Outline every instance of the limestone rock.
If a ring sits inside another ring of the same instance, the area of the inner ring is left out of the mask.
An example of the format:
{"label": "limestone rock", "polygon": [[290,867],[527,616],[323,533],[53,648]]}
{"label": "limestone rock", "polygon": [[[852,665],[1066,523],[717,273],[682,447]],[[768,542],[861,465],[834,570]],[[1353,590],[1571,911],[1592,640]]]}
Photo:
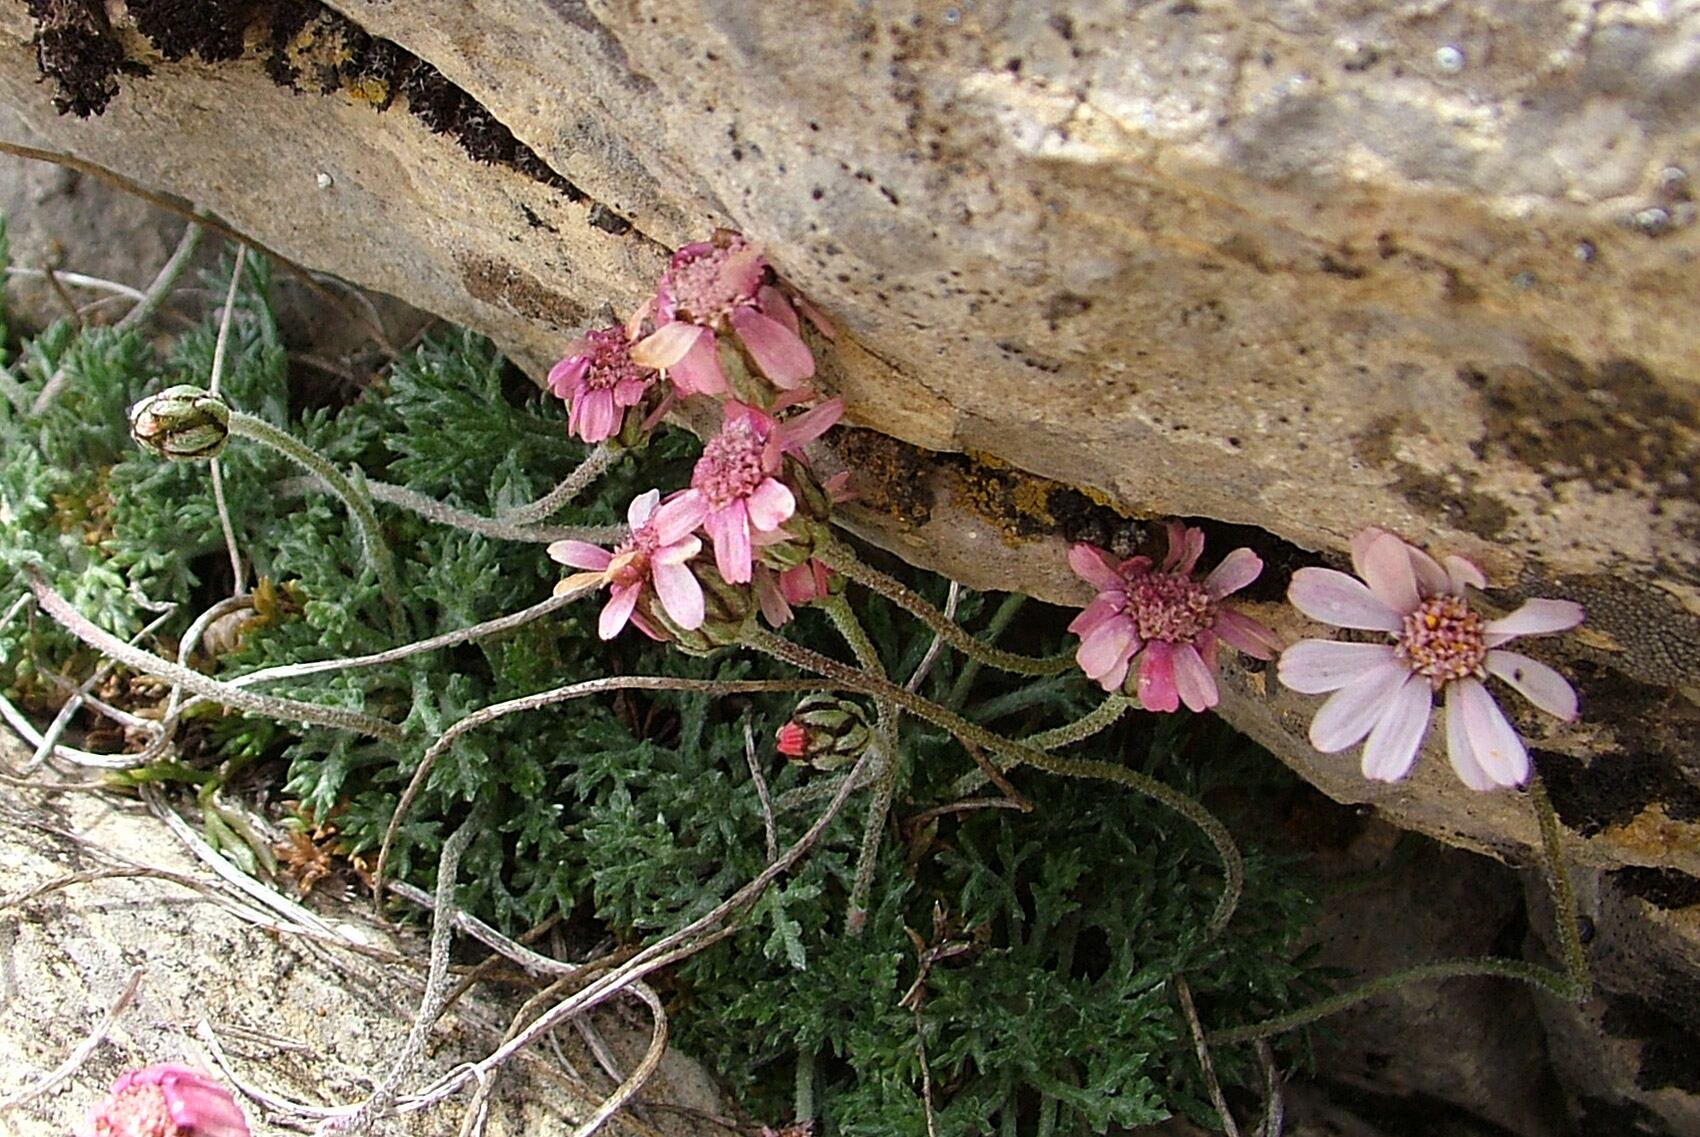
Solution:
{"label": "limestone rock", "polygon": [[[1112,4],[788,4],[619,2],[176,4],[135,0],[106,14],[64,5],[39,25],[19,3],[0,6],[0,93],[61,151],[205,206],[276,251],[488,332],[537,375],[582,324],[637,303],[673,246],[728,224],[767,244],[778,267],[843,329],[823,368],[858,424],[929,450],[987,459],[963,482],[959,460],[893,450],[912,469],[896,514],[862,513],[869,533],[969,583],[1079,602],[1063,562],[1065,494],[1140,517],[1181,515],[1250,528],[1273,570],[1335,556],[1366,523],[1478,561],[1507,594],[1575,596],[1591,606],[1586,631],[1537,650],[1579,678],[1587,721],[1574,729],[1522,719],[1581,855],[1604,866],[1638,865],[1700,873],[1700,680],[1700,368],[1692,313],[1700,296],[1692,176],[1700,176],[1700,10],[1691,4],[1496,1]],[[1411,782],[1367,788],[1349,756],[1321,759],[1303,741],[1315,701],[1276,691],[1267,671],[1232,675],[1222,712],[1340,800],[1368,801],[1402,824],[1502,855],[1533,840],[1527,808],[1515,794],[1469,796],[1431,752]],[[1027,481],[1013,518],[963,489],[992,477]],[[101,115],[54,117],[55,94],[66,105]]]}

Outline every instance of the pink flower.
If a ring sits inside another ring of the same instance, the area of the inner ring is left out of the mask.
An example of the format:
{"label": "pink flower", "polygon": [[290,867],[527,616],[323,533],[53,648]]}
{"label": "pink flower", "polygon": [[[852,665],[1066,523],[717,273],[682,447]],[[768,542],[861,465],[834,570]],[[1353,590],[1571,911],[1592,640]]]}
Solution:
{"label": "pink flower", "polygon": [[1234,549],[1202,582],[1193,580],[1192,571],[1203,549],[1204,532],[1170,521],[1167,530],[1168,552],[1160,567],[1142,555],[1116,563],[1104,551],[1085,543],[1073,545],[1068,558],[1076,574],[1100,589],[1098,595],[1068,627],[1082,638],[1076,658],[1083,671],[1110,692],[1124,688],[1134,658],[1140,661],[1136,689],[1139,702],[1147,711],[1174,712],[1182,702],[1196,712],[1217,705],[1219,694],[1215,676],[1217,642],[1222,641],[1255,658],[1271,659],[1279,645],[1271,630],[1222,603],[1224,598],[1256,580],[1263,563],[1249,548]]}
{"label": "pink flower", "polygon": [[220,1085],[184,1065],[160,1064],[125,1073],[114,1084],[107,1099],[91,1109],[75,1130],[76,1137],[250,1137],[250,1131],[241,1109]]}
{"label": "pink flower", "polygon": [[712,240],[684,245],[674,254],[660,280],[655,303],[657,329],[633,348],[633,357],[645,366],[666,370],[681,394],[725,394],[729,387],[714,348],[717,334],[735,333],[762,373],[778,388],[793,389],[815,373],[814,357],[798,333],[798,315],[779,290],[769,283],[769,266],[759,247],[730,231],[719,230]]}
{"label": "pink flower", "polygon": [[785,454],[824,434],[842,415],[842,401],[835,398],[783,423],[756,408],[735,402],[726,403],[724,426],[707,444],[692,474],[691,488],[679,496],[710,535],[719,574],[729,584],[746,584],[752,580],[752,544],[772,544],[771,536],[796,512],[796,498],[779,478]]}
{"label": "pink flower", "polygon": [[1461,557],[1447,557],[1445,568],[1392,534],[1370,527],[1352,541],[1352,564],[1360,580],[1327,568],[1303,568],[1293,575],[1288,599],[1309,617],[1340,627],[1383,632],[1393,638],[1390,644],[1307,639],[1285,649],[1277,666],[1281,683],[1304,694],[1333,693],[1312,721],[1308,737],[1319,751],[1333,754],[1367,738],[1361,757],[1364,777],[1392,782],[1408,774],[1432,715],[1434,694],[1445,690],[1447,748],[1451,764],[1462,781],[1476,791],[1520,785],[1530,774],[1525,746],[1482,683],[1488,675],[1497,676],[1539,708],[1567,722],[1577,716],[1577,697],[1569,682],[1547,665],[1499,646],[1518,636],[1558,632],[1578,625],[1584,617],[1583,606],[1567,600],[1532,599],[1504,618],[1485,622],[1466,599],[1466,586],[1486,587],[1481,570]]}
{"label": "pink flower", "polygon": [[631,344],[626,327],[613,325],[587,332],[569,345],[566,357],[552,368],[547,378],[551,392],[569,403],[568,430],[588,443],[598,443],[620,432],[625,409],[638,405],[658,376],[656,370],[636,364],[631,357]]}
{"label": "pink flower", "polygon": [[654,639],[665,638],[633,611],[646,582],[650,582],[668,617],[686,631],[701,627],[706,613],[702,587],[685,563],[702,549],[700,540],[691,535],[700,514],[678,494],[659,506],[659,490],[651,490],[632,500],[627,514],[631,535],[611,552],[582,541],[568,540],[552,543],[547,550],[556,561],[594,571],[567,578],[556,587],[559,593],[591,578],[610,584],[610,597],[599,619],[599,635],[604,641],[613,638],[629,620]]}
{"label": "pink flower", "polygon": [[[801,606],[830,595],[831,570],[819,560],[812,559],[782,572],[759,563],[754,566],[754,582],[759,608],[771,627],[780,628],[794,617],[793,605]],[[756,545],[764,544],[763,534],[755,533]]]}

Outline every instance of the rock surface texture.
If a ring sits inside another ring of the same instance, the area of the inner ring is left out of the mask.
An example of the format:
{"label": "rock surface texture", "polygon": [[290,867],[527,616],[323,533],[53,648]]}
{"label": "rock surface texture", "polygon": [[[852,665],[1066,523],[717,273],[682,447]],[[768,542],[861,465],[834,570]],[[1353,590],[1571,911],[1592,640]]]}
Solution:
{"label": "rock surface texture", "polygon": [[[1249,541],[1271,565],[1262,599],[1277,601],[1292,567],[1332,562],[1367,523],[1479,562],[1509,607],[1522,595],[1571,596],[1590,607],[1583,631],[1533,648],[1578,681],[1583,723],[1521,719],[1578,855],[1600,869],[1655,873],[1652,893],[1599,889],[1598,904],[1636,912],[1691,893],[1700,865],[1700,354],[1694,189],[1700,170],[1700,5],[1690,0],[1356,0],[901,4],[414,0],[0,3],[0,91],[53,150],[187,199],[277,252],[488,332],[536,375],[582,325],[638,303],[671,249],[722,224],[746,232],[841,329],[823,371],[860,427],[845,456],[865,476],[861,528],[909,557],[980,587],[1019,588],[1059,603],[1085,600],[1062,555],[1068,538],[1140,541],[1138,518],[1200,518],[1218,551]],[[1513,856],[1535,836],[1526,801],[1459,788],[1433,744],[1412,780],[1392,789],[1362,782],[1353,755],[1317,756],[1303,734],[1317,701],[1279,691],[1268,671],[1227,675],[1222,711],[1328,792],[1455,843]],[[1658,1013],[1692,1024],[1700,998],[1672,996]],[[1693,957],[1695,940],[1669,919],[1669,957]],[[1256,613],[1295,636],[1306,630],[1272,604]]]}

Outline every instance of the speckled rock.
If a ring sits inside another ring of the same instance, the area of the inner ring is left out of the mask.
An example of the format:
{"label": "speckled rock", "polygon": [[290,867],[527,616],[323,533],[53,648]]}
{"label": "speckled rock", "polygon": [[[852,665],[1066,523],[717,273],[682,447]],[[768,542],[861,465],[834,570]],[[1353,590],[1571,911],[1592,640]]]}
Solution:
{"label": "speckled rock", "polygon": [[[213,1071],[213,1060],[198,1031],[210,1030],[242,1081],[278,1098],[323,1107],[361,1100],[407,1035],[428,948],[422,936],[379,925],[369,903],[316,896],[310,906],[327,927],[323,940],[280,934],[243,915],[255,906],[220,892],[219,882],[143,806],[105,794],[40,788],[51,777],[43,772],[29,789],[9,782],[0,808],[0,1071],[0,1131],[14,1137],[63,1137],[123,1070],[158,1062],[185,1062]],[[564,1070],[553,1047],[504,1068],[492,1096],[488,1134],[551,1136],[570,1133],[612,1088],[572,1030],[555,1035],[579,1075]],[[477,986],[442,1019],[411,1091],[463,1061],[475,1061],[498,1046],[520,1001]],[[605,1132],[687,1137],[720,1130],[689,1120],[691,1109],[717,1114],[724,1109],[702,1067],[671,1051],[644,1092],[648,1102],[686,1106],[686,1113],[656,1111],[655,1123],[630,1128],[617,1118]],[[137,995],[75,1071],[49,1091],[15,1104],[84,1042],[138,970]],[[380,1137],[448,1137],[460,1131],[464,1093],[438,1108],[376,1125]],[[618,1060],[632,1069],[648,1045],[648,1030],[611,1007],[596,1020]],[[303,1120],[241,1098],[257,1137],[302,1130]],[[8,730],[0,729],[0,766],[21,769],[30,754]],[[203,882],[200,890],[156,877],[111,872],[137,865]]]}
{"label": "speckled rock", "polygon": [[[1085,502],[1141,518],[1177,514],[1242,528],[1271,564],[1270,600],[1293,565],[1338,557],[1353,531],[1370,522],[1479,561],[1506,594],[1575,596],[1591,606],[1586,631],[1534,649],[1579,678],[1587,721],[1576,728],[1522,718],[1582,858],[1700,874],[1700,494],[1700,361],[1693,318],[1700,289],[1692,177],[1700,175],[1700,7],[1690,3],[1493,0],[1013,4],[454,2],[170,6],[136,0],[104,19],[67,7],[39,27],[18,2],[0,6],[0,92],[60,149],[212,209],[269,247],[489,332],[536,374],[583,323],[638,301],[672,247],[725,223],[751,234],[844,331],[822,368],[861,426],[972,462],[886,447],[902,484],[857,523],[884,541],[969,583],[1079,602],[1061,555]],[[1432,752],[1406,785],[1366,788],[1350,756],[1318,757],[1302,735],[1317,702],[1277,692],[1267,671],[1231,675],[1222,711],[1327,791],[1454,842],[1504,854],[1530,842],[1533,826],[1518,795],[1469,796]],[[55,118],[55,100],[101,115]]]}

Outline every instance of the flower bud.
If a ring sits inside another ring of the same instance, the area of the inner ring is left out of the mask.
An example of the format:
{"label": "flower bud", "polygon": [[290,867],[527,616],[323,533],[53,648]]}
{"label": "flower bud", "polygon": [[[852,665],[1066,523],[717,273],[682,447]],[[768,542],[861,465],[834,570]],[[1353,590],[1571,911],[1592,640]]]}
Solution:
{"label": "flower bud", "polygon": [[866,713],[860,704],[825,693],[808,695],[799,702],[790,719],[777,731],[778,750],[789,759],[806,762],[817,769],[830,770],[853,763],[871,743],[873,737]]}
{"label": "flower bud", "polygon": [[177,385],[140,400],[130,410],[130,433],[138,444],[157,456],[177,460],[211,459],[223,450],[229,435],[230,409],[220,398],[192,385]]}

